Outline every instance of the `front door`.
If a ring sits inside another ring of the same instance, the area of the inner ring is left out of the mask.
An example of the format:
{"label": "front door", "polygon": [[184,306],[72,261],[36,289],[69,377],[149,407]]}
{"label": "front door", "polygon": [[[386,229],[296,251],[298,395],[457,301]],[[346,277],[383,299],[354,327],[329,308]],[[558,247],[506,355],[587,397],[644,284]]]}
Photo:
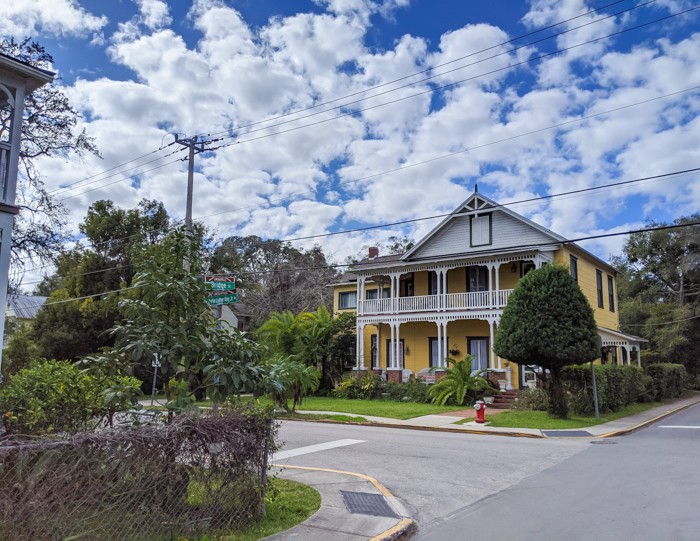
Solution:
{"label": "front door", "polygon": [[488,369],[488,350],[489,338],[471,338],[467,337],[469,354],[473,356],[472,365],[471,364],[472,371],[479,370],[479,371]]}

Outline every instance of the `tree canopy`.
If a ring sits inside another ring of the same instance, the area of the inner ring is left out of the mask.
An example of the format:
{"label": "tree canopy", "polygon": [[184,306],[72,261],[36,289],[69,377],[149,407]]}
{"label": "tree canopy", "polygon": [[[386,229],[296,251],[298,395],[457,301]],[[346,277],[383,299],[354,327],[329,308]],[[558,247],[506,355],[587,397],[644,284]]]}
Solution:
{"label": "tree canopy", "polygon": [[575,280],[570,276],[568,268],[558,265],[547,265],[530,272],[518,282],[503,312],[493,348],[496,354],[519,365],[539,366],[550,371],[548,390],[550,401],[550,414],[559,417],[568,416],[566,401],[559,381],[561,368],[567,365],[590,362],[599,357],[597,329],[592,308]]}

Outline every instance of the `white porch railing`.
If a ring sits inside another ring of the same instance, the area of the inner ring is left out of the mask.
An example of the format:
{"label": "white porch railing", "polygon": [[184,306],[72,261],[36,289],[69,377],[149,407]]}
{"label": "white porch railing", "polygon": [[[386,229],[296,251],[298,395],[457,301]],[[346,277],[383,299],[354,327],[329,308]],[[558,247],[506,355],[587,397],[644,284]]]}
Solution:
{"label": "white porch railing", "polygon": [[488,291],[464,293],[457,293],[442,295],[432,295],[408,297],[390,298],[363,300],[359,300],[358,315],[365,315],[389,313],[408,313],[412,312],[468,310],[477,309],[502,308],[506,306],[510,293],[514,290],[498,290],[496,291]]}

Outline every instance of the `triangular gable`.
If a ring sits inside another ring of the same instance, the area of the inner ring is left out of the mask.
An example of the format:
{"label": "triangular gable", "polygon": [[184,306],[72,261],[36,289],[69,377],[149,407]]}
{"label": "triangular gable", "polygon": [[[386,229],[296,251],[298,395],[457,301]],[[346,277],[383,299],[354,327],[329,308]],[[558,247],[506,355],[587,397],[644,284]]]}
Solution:
{"label": "triangular gable", "polygon": [[[566,242],[565,238],[558,235],[481,194],[474,193],[412,248],[401,257],[402,261],[416,258],[437,256],[505,248],[513,246],[533,245]],[[470,217],[475,214],[492,213],[492,244],[475,247],[470,247]]]}

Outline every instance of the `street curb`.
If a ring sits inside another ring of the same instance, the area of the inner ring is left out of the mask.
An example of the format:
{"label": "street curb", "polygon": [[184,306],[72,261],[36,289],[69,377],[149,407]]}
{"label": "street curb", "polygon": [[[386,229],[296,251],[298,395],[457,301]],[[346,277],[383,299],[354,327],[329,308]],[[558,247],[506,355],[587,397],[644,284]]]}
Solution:
{"label": "street curb", "polygon": [[[415,522],[410,519],[403,519],[401,522],[392,528],[370,539],[369,541],[394,541],[402,538],[407,539],[417,531],[417,526]],[[407,537],[402,537],[408,535]]]}
{"label": "street curb", "polygon": [[[408,539],[417,530],[417,526],[413,520],[409,518],[403,518],[400,522],[391,528],[370,539],[369,541],[395,541],[407,534],[409,535],[402,539]],[[380,492],[386,498],[396,500],[396,497],[382,484],[374,478],[360,473],[335,470],[323,468],[310,467],[275,464],[272,467],[319,471],[349,475],[359,477],[372,483]],[[352,423],[355,424],[363,424],[361,423]]]}
{"label": "street curb", "polygon": [[533,438],[543,438],[546,436],[519,432],[496,432],[453,428],[433,427],[414,425],[408,425],[389,423],[368,422],[364,423],[358,422],[328,420],[322,419],[306,419],[279,417],[276,420],[295,421],[314,423],[337,424],[376,427],[380,427],[406,429],[424,431],[442,432],[466,434],[473,434]]}
{"label": "street curb", "polygon": [[687,409],[700,403],[700,397],[698,400],[671,410],[651,419],[629,428],[620,430],[606,434],[596,436],[596,438],[604,438],[622,436],[631,434],[646,427],[648,425],[683,410]]}

